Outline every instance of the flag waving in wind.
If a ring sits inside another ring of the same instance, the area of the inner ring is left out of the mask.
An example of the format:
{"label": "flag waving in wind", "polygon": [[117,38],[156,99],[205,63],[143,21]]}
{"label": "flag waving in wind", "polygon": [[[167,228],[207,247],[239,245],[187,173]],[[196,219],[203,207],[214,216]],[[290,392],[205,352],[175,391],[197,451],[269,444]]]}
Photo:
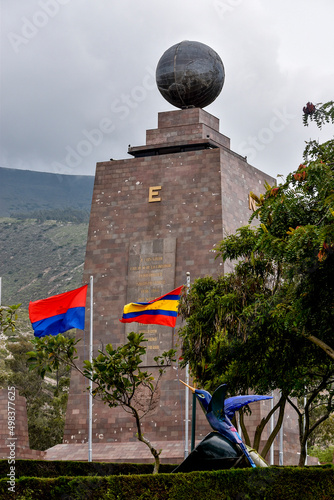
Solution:
{"label": "flag waving in wind", "polygon": [[123,315],[120,321],[124,323],[138,322],[144,324],[154,324],[163,325],[171,327],[175,327],[178,311],[178,305],[180,298],[181,291],[184,286],[180,286],[167,294],[152,300],[149,302],[142,302],[130,303],[124,306]]}
{"label": "flag waving in wind", "polygon": [[29,307],[29,317],[36,337],[42,337],[48,335],[57,335],[66,331],[72,328],[77,328],[83,330],[85,325],[85,312],[87,289],[88,285],[85,285],[80,288],[44,299],[30,302]]}

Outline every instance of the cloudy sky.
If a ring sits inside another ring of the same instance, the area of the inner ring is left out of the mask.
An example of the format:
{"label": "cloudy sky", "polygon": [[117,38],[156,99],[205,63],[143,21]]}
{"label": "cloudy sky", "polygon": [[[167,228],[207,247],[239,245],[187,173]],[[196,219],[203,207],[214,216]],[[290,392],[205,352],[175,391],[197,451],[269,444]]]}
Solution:
{"label": "cloudy sky", "polygon": [[305,140],[312,138],[326,139],[333,133],[328,128],[320,133],[314,126],[302,127],[302,107],[309,101],[316,103],[334,99],[334,29],[334,0],[167,0],[1,0],[1,143],[0,166],[67,174],[94,175],[97,161],[128,158],[128,145],[136,146],[145,144],[145,129],[157,128],[157,112],[175,109],[162,98],[155,84],[155,69],[162,54],[171,46],[183,40],[195,40],[210,45],[224,61],[226,79],[222,93],[206,110],[220,119],[220,131],[231,138],[231,149],[248,158],[249,163],[274,176],[285,175],[300,164]]}

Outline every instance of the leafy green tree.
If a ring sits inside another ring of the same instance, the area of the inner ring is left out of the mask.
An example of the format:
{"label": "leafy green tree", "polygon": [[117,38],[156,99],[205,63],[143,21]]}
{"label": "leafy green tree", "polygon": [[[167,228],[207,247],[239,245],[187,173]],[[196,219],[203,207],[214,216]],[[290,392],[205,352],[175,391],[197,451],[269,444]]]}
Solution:
{"label": "leafy green tree", "polygon": [[[296,171],[288,175],[286,181],[273,189],[269,185],[265,194],[259,197],[252,194],[259,207],[252,216],[260,221],[260,227],[257,231],[258,242],[256,248],[260,248],[277,265],[284,263],[284,286],[280,287],[279,307],[290,327],[297,333],[305,336],[324,350],[334,360],[333,326],[334,322],[334,309],[333,305],[334,287],[334,138],[322,144],[313,140],[307,143],[304,153],[304,163],[300,165]],[[304,108],[304,122],[313,121],[321,128],[324,123],[334,122],[334,101],[316,105],[309,103]]]}
{"label": "leafy green tree", "polygon": [[[244,227],[222,241],[217,248],[217,258],[239,261],[233,273],[223,277],[198,279],[181,303],[181,313],[188,323],[182,330],[184,363],[189,362],[194,377],[207,387],[224,382],[228,383],[231,392],[243,392],[249,388],[261,393],[277,388],[281,390],[281,415],[286,400],[292,404],[298,414],[301,450],[300,465],[305,463],[307,439],[330,415],[333,410],[334,357],[333,342],[334,304],[334,140],[321,144],[313,140],[306,144],[303,164],[277,187],[266,186],[266,192],[259,196],[251,193],[258,206],[251,219],[258,219],[258,225]],[[319,126],[334,119],[334,102],[315,106],[310,103],[304,108],[304,122],[311,118]],[[297,405],[292,398],[307,397],[305,408]],[[324,412],[312,422],[312,414],[320,405]],[[265,455],[268,445],[261,453]]]}
{"label": "leafy green tree", "polygon": [[17,311],[20,306],[20,304],[16,305],[8,306],[0,306],[0,334],[5,334],[8,330],[14,333],[15,329],[15,323],[17,319]]}
{"label": "leafy green tree", "polygon": [[333,464],[334,456],[334,445],[330,445],[332,446],[329,446],[325,449],[316,446],[312,446],[309,451],[310,456],[312,456],[317,457],[320,462],[320,463],[325,464],[327,463],[332,465]]}
{"label": "leafy green tree", "polygon": [[[259,265],[258,274],[249,262],[237,265],[235,273],[215,279],[211,277],[202,278],[195,281],[186,297],[182,297],[180,312],[187,320],[186,325],[178,332],[183,342],[182,352],[183,364],[189,363],[192,375],[198,384],[212,392],[222,383],[227,383],[231,394],[247,394],[250,389],[262,394],[268,392],[277,387],[274,381],[270,381],[268,374],[271,368],[269,363],[277,358],[270,359],[265,355],[267,348],[272,349],[272,340],[266,335],[266,345],[261,338],[265,327],[251,336],[248,326],[249,316],[249,309],[254,301],[254,296],[267,293],[265,281],[261,270],[264,261],[257,259]],[[253,447],[265,457],[282,423],[287,396],[283,393],[276,405],[259,424],[256,430],[253,443],[251,443],[243,419],[244,414],[240,411],[240,422],[246,444]],[[273,413],[279,409],[279,417],[273,431],[263,449],[259,450],[261,436]],[[251,266],[251,275],[247,270]]]}
{"label": "leafy green tree", "polygon": [[[329,446],[334,446],[334,413],[331,413],[328,419],[313,433],[311,438],[308,444],[311,446],[315,446],[319,447],[323,449]],[[315,413],[316,418],[324,413],[325,409],[320,406]]]}
{"label": "leafy green tree", "polygon": [[65,363],[70,367],[75,369],[94,383],[92,395],[112,407],[120,406],[134,417],[137,429],[137,438],[149,448],[154,460],[154,468],[153,473],[157,473],[159,469],[161,450],[157,450],[143,434],[141,424],[142,418],[155,409],[158,402],[158,389],[160,380],[166,368],[171,365],[175,352],[174,348],[154,358],[158,367],[158,376],[155,380],[151,373],[141,370],[142,358],[146,352],[144,334],[131,332],[128,336],[128,342],[114,350],[110,343],[105,347],[105,352],[100,351],[97,357],[90,362],[85,359],[83,370],[77,364],[76,345],[80,340],[66,339],[63,335],[49,336],[32,340],[35,350],[29,353],[29,361],[31,369],[36,369],[42,377],[58,369],[61,363]]}
{"label": "leafy green tree", "polygon": [[[186,309],[187,324],[179,332],[183,340],[183,363],[189,362],[192,374],[200,385],[212,390],[222,383],[227,383],[231,393],[246,393],[250,389],[257,393],[266,393],[274,389],[280,389],[281,397],[273,411],[279,409],[279,417],[274,430],[263,449],[259,450],[260,439],[263,429],[270,419],[271,412],[259,424],[256,430],[252,447],[258,450],[262,456],[266,455],[279,429],[283,418],[286,401],[290,402],[298,413],[301,449],[302,456],[300,464],[304,463],[307,439],[318,426],[329,417],[334,408],[333,399],[334,365],[321,349],[307,341],[303,336],[297,337],[285,327],[280,317],[270,316],[273,297],[269,295],[265,300],[266,290],[261,288],[246,270],[251,263],[247,262],[238,265],[235,273],[218,279],[204,278],[195,281],[187,297],[182,300],[182,308]],[[326,401],[326,411],[311,423],[311,416],[314,408]],[[296,405],[293,398],[300,398],[307,395],[307,402],[305,408]],[[243,427],[246,444],[252,445],[248,439],[246,429]],[[246,273],[247,278],[242,279],[242,271]]]}
{"label": "leafy green tree", "polygon": [[[308,451],[309,455],[314,456],[318,458],[320,462],[324,462],[333,463],[334,457],[334,413],[331,413],[330,417],[312,434],[311,438],[308,443]],[[316,418],[324,413],[324,408],[320,407],[316,410]]]}

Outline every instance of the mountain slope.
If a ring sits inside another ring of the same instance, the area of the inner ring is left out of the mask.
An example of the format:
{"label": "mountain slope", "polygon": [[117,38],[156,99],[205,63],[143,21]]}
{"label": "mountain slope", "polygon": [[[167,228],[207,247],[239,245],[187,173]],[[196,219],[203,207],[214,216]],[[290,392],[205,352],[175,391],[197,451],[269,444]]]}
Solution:
{"label": "mountain slope", "polygon": [[46,221],[40,224],[35,220],[18,220],[11,218],[0,219],[0,275],[2,279],[2,304],[6,305],[21,303],[23,307],[27,307],[30,300],[36,300],[55,294],[64,292],[82,285],[82,277],[87,237],[88,224],[63,223],[54,221]]}
{"label": "mountain slope", "polygon": [[[62,175],[4,168],[0,168],[0,275],[2,279],[2,304],[6,305],[21,303],[25,309],[31,300],[37,300],[81,286],[89,217],[94,181],[94,176],[82,176]],[[15,218],[14,214],[21,214]]]}
{"label": "mountain slope", "polygon": [[19,213],[56,208],[65,208],[69,207],[84,210],[90,210],[91,204],[94,180],[94,176],[85,176],[65,175],[6,168],[0,168],[0,217],[4,217]]}

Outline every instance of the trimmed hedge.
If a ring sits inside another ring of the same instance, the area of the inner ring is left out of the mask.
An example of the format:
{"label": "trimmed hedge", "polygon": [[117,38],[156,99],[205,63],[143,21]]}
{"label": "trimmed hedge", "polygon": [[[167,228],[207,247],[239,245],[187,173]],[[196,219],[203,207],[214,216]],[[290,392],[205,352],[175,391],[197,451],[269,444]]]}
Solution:
{"label": "trimmed hedge", "polygon": [[[151,474],[153,471],[153,464],[121,463],[95,462],[63,461],[28,460],[15,460],[15,472],[16,478],[23,477],[41,477],[50,478],[62,476],[101,476],[139,474]],[[0,460],[0,478],[6,478],[9,471],[9,467],[8,460]],[[160,464],[159,473],[171,473],[178,465],[167,464]]]}
{"label": "trimmed hedge", "polygon": [[[15,500],[21,500],[102,500],[188,500],[196,496],[198,500],[202,499],[210,500],[331,500],[334,496],[334,466],[324,467],[318,466],[301,468],[293,467],[275,467],[251,469],[236,469],[207,472],[198,472],[171,474],[95,477],[21,478],[17,480],[15,490]],[[5,500],[13,500],[13,493],[8,491],[7,479],[0,479],[0,499]]]}

